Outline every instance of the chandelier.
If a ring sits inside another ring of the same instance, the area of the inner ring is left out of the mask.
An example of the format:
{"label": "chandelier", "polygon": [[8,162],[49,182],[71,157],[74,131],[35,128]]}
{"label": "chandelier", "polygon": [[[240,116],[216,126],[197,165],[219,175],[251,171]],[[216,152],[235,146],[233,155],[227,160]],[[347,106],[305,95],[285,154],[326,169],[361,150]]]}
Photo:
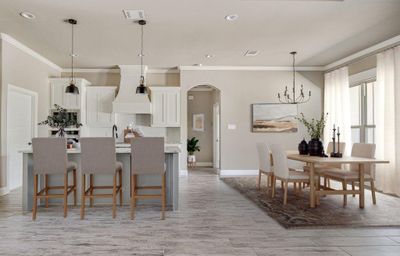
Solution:
{"label": "chandelier", "polygon": [[286,86],[282,96],[280,95],[282,94],[278,93],[278,99],[280,103],[293,104],[298,104],[305,103],[309,101],[311,96],[311,91],[308,92],[308,96],[306,97],[304,93],[304,90],[303,85],[301,85],[299,94],[296,98],[296,80],[295,59],[295,55],[298,53],[294,51],[290,53],[292,55],[293,59],[293,79],[292,92],[289,92],[288,87]]}

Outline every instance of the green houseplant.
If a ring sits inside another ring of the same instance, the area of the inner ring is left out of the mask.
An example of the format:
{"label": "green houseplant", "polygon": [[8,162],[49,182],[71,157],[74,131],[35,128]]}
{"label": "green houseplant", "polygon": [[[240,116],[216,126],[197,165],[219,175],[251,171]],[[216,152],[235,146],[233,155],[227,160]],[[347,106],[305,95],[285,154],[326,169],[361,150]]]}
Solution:
{"label": "green houseplant", "polygon": [[197,137],[193,137],[189,139],[187,139],[187,149],[188,155],[187,160],[189,168],[190,167],[194,167],[196,162],[196,158],[195,157],[194,152],[199,151],[200,151],[200,149],[199,144],[198,146],[199,140],[195,138]]}
{"label": "green houseplant", "polygon": [[323,145],[321,141],[321,140],[326,122],[326,118],[328,114],[324,115],[323,113],[319,119],[312,118],[311,120],[306,119],[303,113],[300,113],[301,116],[296,118],[296,119],[306,127],[308,133],[311,138],[311,139],[308,144],[308,146],[309,154],[313,156],[322,156],[323,154]]}
{"label": "green houseplant", "polygon": [[58,133],[57,133],[59,137],[64,137],[65,135],[65,129],[69,127],[74,127],[78,128],[82,126],[82,124],[77,122],[74,120],[69,118],[67,112],[67,110],[56,104],[53,105],[56,109],[57,114],[49,115],[46,120],[45,120],[37,124],[40,125],[47,125],[52,128],[58,130]]}

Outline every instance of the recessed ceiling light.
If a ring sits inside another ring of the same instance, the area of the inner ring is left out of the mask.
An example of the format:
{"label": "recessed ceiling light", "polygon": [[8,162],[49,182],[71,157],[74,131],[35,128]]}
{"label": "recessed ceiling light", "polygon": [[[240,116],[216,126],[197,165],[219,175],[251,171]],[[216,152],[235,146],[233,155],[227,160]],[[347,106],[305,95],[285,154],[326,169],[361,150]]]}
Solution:
{"label": "recessed ceiling light", "polygon": [[211,54],[206,54],[205,57],[208,58],[213,58],[215,56]]}
{"label": "recessed ceiling light", "polygon": [[259,51],[257,50],[247,50],[245,54],[244,55],[244,56],[249,57],[257,56],[259,53]]}
{"label": "recessed ceiling light", "polygon": [[229,14],[231,15],[226,15],[225,18],[227,21],[234,21],[238,19],[239,15],[235,14]]}
{"label": "recessed ceiling light", "polygon": [[21,12],[20,15],[21,17],[32,20],[36,18],[36,17],[33,13],[27,12]]}

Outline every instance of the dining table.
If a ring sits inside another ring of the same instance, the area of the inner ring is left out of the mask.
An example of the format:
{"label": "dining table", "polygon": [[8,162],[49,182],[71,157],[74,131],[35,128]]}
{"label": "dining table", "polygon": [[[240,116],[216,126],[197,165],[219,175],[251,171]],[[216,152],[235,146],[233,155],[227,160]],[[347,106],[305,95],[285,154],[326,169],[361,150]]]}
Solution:
{"label": "dining table", "polygon": [[[327,156],[328,157],[313,156],[305,155],[301,155],[296,152],[291,151],[287,153],[287,159],[305,163],[309,168],[309,172],[310,180],[309,184],[310,188],[310,207],[314,209],[319,202],[320,197],[326,195],[343,195],[352,194],[350,195],[359,194],[359,207],[364,208],[365,199],[364,192],[365,187],[364,182],[365,166],[372,164],[386,164],[390,162],[388,161],[370,158],[365,158],[348,156],[344,156],[340,158]],[[325,189],[320,189],[319,182],[317,186],[314,181],[316,176],[315,171],[315,165],[342,165],[344,164],[356,164],[359,166],[358,171],[358,176],[359,186],[358,190],[354,189],[350,190]]]}

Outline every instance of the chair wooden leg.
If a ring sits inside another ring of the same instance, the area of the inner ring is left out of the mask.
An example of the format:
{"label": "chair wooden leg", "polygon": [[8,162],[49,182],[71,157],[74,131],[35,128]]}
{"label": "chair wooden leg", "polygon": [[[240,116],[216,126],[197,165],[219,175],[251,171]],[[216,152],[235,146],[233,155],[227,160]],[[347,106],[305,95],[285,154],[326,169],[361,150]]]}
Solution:
{"label": "chair wooden leg", "polygon": [[77,206],[77,186],[76,188],[77,180],[77,176],[76,169],[74,169],[73,172],[73,185],[74,201],[74,206]]}
{"label": "chair wooden leg", "polygon": [[[353,182],[351,183],[352,187],[353,192],[355,189],[355,182]],[[355,197],[355,194],[351,195],[354,197]]]}
{"label": "chair wooden leg", "polygon": [[259,171],[258,179],[257,188],[259,191],[261,188],[261,174],[262,176],[261,171]]}
{"label": "chair wooden leg", "polygon": [[284,199],[283,204],[286,205],[287,203],[287,197],[288,187],[288,183],[287,181],[283,182],[282,180],[282,182],[284,186]]}
{"label": "chair wooden leg", "polygon": [[135,216],[135,205],[136,207],[135,198],[135,188],[136,190],[135,185],[135,175],[131,175],[131,220],[133,220]]}
{"label": "chair wooden leg", "polygon": [[275,196],[276,182],[276,177],[274,176],[272,176],[272,190],[271,197],[274,198]]}
{"label": "chair wooden leg", "polygon": [[162,202],[161,219],[164,220],[165,218],[165,214],[166,198],[166,174],[165,172],[162,176],[162,192],[161,190],[162,198]]}
{"label": "chair wooden leg", "polygon": [[86,192],[86,183],[85,174],[82,174],[81,183],[81,211],[80,213],[82,221],[84,219],[85,211],[85,206]]}
{"label": "chair wooden leg", "polygon": [[117,178],[117,173],[114,174],[113,183],[113,195],[112,212],[112,217],[115,218],[116,218],[116,199],[117,201],[116,197],[117,181],[116,182]]}
{"label": "chair wooden leg", "polygon": [[34,191],[33,198],[32,215],[32,219],[33,221],[36,220],[37,208],[37,201],[38,185],[38,175],[34,175]]}
{"label": "chair wooden leg", "polygon": [[93,207],[94,203],[94,198],[92,197],[93,195],[94,178],[94,174],[90,174],[89,177],[89,195],[91,196],[90,199],[90,207]]}
{"label": "chair wooden leg", "polygon": [[[345,195],[347,194],[343,195],[343,206],[344,208],[347,204],[347,195]],[[345,192],[347,190],[347,186],[346,182],[342,181],[342,187]]]}
{"label": "chair wooden leg", "polygon": [[45,196],[46,194],[45,203],[45,207],[48,208],[49,204],[49,198],[47,197],[48,195],[48,182],[49,184],[48,178],[49,178],[47,174],[45,176]]}
{"label": "chair wooden leg", "polygon": [[284,183],[285,182],[281,181],[281,187],[283,193],[284,191]]}
{"label": "chair wooden leg", "polygon": [[123,200],[122,185],[122,170],[120,170],[119,173],[119,196],[120,206],[124,205],[123,204]]}
{"label": "chair wooden leg", "polygon": [[370,182],[372,197],[373,203],[375,206],[376,202],[376,196],[375,189],[374,180],[371,179],[371,184]]}
{"label": "chair wooden leg", "polygon": [[68,192],[68,173],[67,173],[65,174],[64,175],[64,195],[63,193],[64,197],[64,218],[68,217],[67,216],[67,208]]}
{"label": "chair wooden leg", "polygon": [[327,184],[330,189],[331,186],[329,177],[327,180]]}

